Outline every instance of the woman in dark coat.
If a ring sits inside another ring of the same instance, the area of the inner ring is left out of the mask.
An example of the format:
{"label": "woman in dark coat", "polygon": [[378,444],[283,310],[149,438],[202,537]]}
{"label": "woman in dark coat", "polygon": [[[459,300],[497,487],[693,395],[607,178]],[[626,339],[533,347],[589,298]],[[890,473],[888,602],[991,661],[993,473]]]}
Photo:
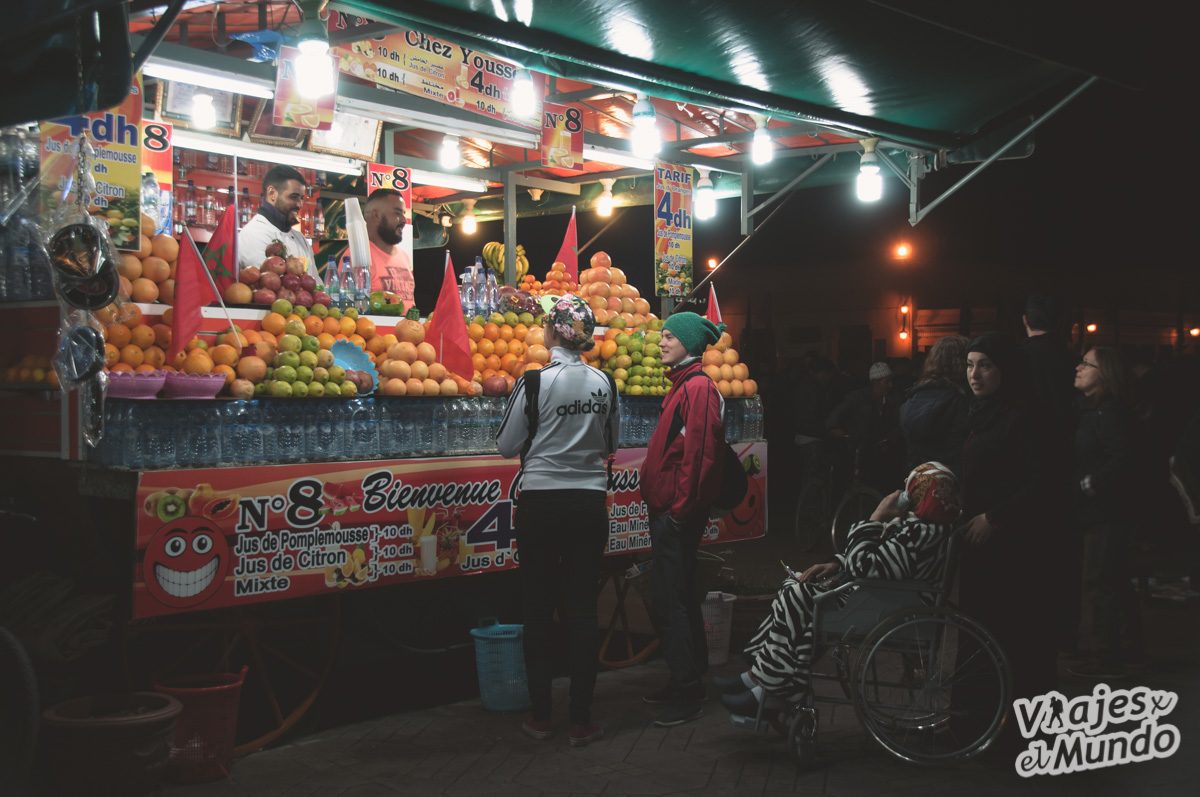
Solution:
{"label": "woman in dark coat", "polygon": [[1121,659],[1122,627],[1130,628],[1136,641],[1139,625],[1136,604],[1126,567],[1131,547],[1130,527],[1118,497],[1126,493],[1124,487],[1131,473],[1131,443],[1126,412],[1123,403],[1123,370],[1116,349],[1097,346],[1087,352],[1076,368],[1074,384],[1082,399],[1074,446],[1074,521],[1084,540],[1083,573],[1084,622],[1081,636],[1092,660],[1071,667],[1072,674],[1105,679],[1120,678],[1127,674]]}
{"label": "woman in dark coat", "polygon": [[905,442],[906,469],[910,470],[922,462],[937,461],[949,467],[956,475],[961,476],[961,454],[967,434],[970,401],[966,379],[967,338],[955,335],[940,338],[929,351],[919,380],[907,391],[906,398],[899,411],[900,428]]}
{"label": "woman in dark coat", "polygon": [[995,635],[1007,654],[1012,671],[1015,697],[1033,697],[1056,687],[1055,607],[1047,605],[1047,585],[1056,577],[1053,536],[1062,532],[1047,520],[1047,478],[1040,417],[1028,398],[1022,353],[1013,340],[1002,333],[986,333],[970,343],[967,358],[967,380],[974,396],[969,417],[969,430],[962,457],[963,503],[966,525],[960,562],[959,603],[961,610],[977,619]]}

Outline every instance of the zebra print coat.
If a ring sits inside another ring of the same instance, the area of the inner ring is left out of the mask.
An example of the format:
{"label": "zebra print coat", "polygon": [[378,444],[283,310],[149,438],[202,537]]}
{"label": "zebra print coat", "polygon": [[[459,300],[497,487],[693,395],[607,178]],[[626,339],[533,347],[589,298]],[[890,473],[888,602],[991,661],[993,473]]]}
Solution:
{"label": "zebra print coat", "polygon": [[[849,534],[847,553],[836,557],[841,569],[834,584],[801,583],[789,577],[784,582],[772,604],[770,611],[746,649],[753,661],[750,671],[753,678],[771,694],[789,699],[806,693],[810,684],[810,670],[813,651],[812,624],[815,596],[828,590],[845,578],[854,579],[862,578],[927,581],[932,584],[940,583],[945,573],[947,550],[953,529],[950,525],[925,523],[913,515],[887,522],[865,521],[854,526]],[[845,605],[849,592],[837,597],[839,605]]]}

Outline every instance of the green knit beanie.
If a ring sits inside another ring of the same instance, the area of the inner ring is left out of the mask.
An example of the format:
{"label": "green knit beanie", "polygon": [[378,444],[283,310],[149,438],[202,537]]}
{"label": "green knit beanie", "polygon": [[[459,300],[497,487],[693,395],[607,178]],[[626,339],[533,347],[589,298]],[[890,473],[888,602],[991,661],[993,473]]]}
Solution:
{"label": "green knit beanie", "polygon": [[726,328],[725,324],[714,324],[706,318],[691,312],[681,312],[670,315],[664,323],[663,329],[669,331],[680,341],[691,356],[699,356],[704,352],[707,345],[716,343]]}

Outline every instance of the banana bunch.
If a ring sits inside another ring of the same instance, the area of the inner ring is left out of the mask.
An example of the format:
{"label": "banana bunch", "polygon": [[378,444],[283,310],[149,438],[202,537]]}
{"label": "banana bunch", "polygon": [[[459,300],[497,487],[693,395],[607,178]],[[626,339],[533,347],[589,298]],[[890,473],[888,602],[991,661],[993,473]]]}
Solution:
{"label": "banana bunch", "polygon": [[[491,241],[484,245],[482,255],[486,265],[498,273],[504,273],[505,247],[501,242]],[[529,270],[529,264],[523,245],[518,244],[516,248],[516,276],[519,281]]]}

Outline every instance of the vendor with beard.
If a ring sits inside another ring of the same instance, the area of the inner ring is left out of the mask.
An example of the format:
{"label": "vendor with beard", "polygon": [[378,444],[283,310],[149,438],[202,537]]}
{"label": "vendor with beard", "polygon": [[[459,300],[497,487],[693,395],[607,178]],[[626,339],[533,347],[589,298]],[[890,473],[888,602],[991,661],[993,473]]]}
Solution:
{"label": "vendor with beard", "polygon": [[283,245],[285,257],[303,257],[309,274],[319,279],[315,261],[309,242],[295,226],[298,222],[298,213],[306,197],[307,188],[304,176],[296,169],[283,165],[277,165],[268,170],[263,179],[260,208],[238,235],[238,259],[240,268],[259,267],[268,256],[266,249],[277,241]]}
{"label": "vendor with beard", "polygon": [[414,294],[415,283],[410,255],[401,244],[406,224],[405,204],[401,194],[396,190],[383,188],[371,193],[365,204],[364,212],[371,252],[371,291],[389,291],[399,295],[407,309],[415,305]]}

